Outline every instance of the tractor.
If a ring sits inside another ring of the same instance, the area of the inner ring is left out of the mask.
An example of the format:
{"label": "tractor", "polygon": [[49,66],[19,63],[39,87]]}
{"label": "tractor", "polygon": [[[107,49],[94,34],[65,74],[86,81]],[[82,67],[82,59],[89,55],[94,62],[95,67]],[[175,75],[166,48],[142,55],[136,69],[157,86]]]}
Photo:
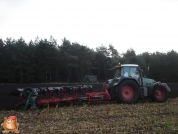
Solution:
{"label": "tractor", "polygon": [[111,97],[111,99],[119,101],[126,103],[134,103],[140,99],[143,98],[150,98],[154,101],[159,102],[163,102],[167,100],[168,96],[168,92],[172,92],[166,83],[161,83],[160,81],[156,82],[155,80],[148,78],[143,77],[142,74],[143,70],[139,65],[133,64],[125,64],[121,65],[120,63],[114,68],[115,70],[115,75],[113,79],[109,79],[107,82],[108,86],[108,91]]}
{"label": "tractor", "polygon": [[10,95],[17,96],[21,96],[22,100],[22,102],[16,106],[21,109],[26,110],[31,107],[36,107],[36,106],[52,104],[56,104],[64,102],[68,102],[85,101],[89,102],[109,100],[115,100],[119,102],[130,104],[132,103],[136,103],[139,99],[146,98],[150,98],[154,101],[159,102],[163,102],[167,100],[168,98],[168,93],[172,91],[170,89],[166,83],[156,82],[155,80],[143,77],[142,74],[142,70],[139,65],[133,64],[119,64],[113,69],[115,70],[115,74],[113,79],[110,79],[103,83],[103,89],[104,90],[100,91],[93,90],[93,86],[91,85],[78,85],[70,86],[48,87],[43,87],[33,88],[29,87],[23,88],[18,88],[10,93]]}

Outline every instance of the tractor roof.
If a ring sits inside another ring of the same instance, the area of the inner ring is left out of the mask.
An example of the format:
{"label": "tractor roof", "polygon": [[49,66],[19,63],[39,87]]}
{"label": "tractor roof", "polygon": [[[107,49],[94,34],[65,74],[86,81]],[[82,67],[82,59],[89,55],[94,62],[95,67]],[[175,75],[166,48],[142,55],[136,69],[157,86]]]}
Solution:
{"label": "tractor roof", "polygon": [[138,65],[136,64],[123,64],[120,66],[124,67],[122,66],[131,66],[138,67]]}
{"label": "tractor roof", "polygon": [[135,64],[121,64],[119,63],[118,65],[111,69],[106,69],[109,70],[114,70],[121,67],[139,67],[139,65]]}

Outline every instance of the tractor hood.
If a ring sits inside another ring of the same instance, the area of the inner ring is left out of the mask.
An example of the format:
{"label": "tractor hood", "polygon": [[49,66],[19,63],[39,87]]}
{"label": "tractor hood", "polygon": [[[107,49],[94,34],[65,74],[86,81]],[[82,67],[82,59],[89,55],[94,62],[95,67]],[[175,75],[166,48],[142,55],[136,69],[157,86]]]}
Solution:
{"label": "tractor hood", "polygon": [[143,85],[141,86],[151,86],[155,84],[153,83],[157,82],[153,79],[147,78],[142,78],[142,81]]}

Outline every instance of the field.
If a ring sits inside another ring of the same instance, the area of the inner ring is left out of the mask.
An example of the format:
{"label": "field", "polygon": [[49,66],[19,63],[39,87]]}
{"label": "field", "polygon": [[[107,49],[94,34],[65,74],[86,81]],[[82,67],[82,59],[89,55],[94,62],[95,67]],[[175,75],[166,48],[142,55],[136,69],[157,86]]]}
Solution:
{"label": "field", "polygon": [[[64,105],[48,106],[42,109],[24,111],[8,110],[9,111],[1,110],[0,112],[0,116],[1,124],[4,120],[3,119],[8,116],[13,115],[17,116],[17,121],[20,125],[19,126],[19,130],[21,134],[37,134],[48,134],[46,133],[55,134],[160,134],[174,134],[178,133],[178,98],[170,98],[164,103],[156,103],[149,100],[141,100],[135,104],[124,104],[113,102],[102,102],[88,103],[74,104]],[[0,131],[3,131],[3,128],[1,127]]]}

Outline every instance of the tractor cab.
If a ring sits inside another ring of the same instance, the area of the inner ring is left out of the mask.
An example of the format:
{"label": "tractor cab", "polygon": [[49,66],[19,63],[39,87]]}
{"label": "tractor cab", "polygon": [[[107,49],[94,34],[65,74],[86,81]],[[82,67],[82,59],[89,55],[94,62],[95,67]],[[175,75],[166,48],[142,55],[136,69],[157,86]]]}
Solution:
{"label": "tractor cab", "polygon": [[119,64],[113,69],[115,70],[114,77],[113,79],[109,79],[108,82],[108,86],[109,88],[116,85],[121,81],[124,79],[132,79],[136,81],[138,82],[136,83],[141,83],[142,71],[138,65],[134,64],[122,64],[124,65]]}
{"label": "tractor cab", "polygon": [[123,65],[122,65],[116,68],[115,71],[115,78],[124,77],[132,77],[136,79],[138,79],[142,76],[141,73],[139,66],[135,64],[125,64]]}
{"label": "tractor cab", "polygon": [[[116,65],[114,79],[110,79],[110,84],[108,85],[113,86],[114,86],[118,84],[124,79],[131,79],[135,81],[141,86],[147,86],[145,87],[153,85],[156,82],[152,79],[146,78],[142,76],[142,74],[143,70],[141,69],[139,65],[135,64],[126,64],[120,65],[120,63],[117,67]],[[112,85],[111,83],[112,81]]]}

